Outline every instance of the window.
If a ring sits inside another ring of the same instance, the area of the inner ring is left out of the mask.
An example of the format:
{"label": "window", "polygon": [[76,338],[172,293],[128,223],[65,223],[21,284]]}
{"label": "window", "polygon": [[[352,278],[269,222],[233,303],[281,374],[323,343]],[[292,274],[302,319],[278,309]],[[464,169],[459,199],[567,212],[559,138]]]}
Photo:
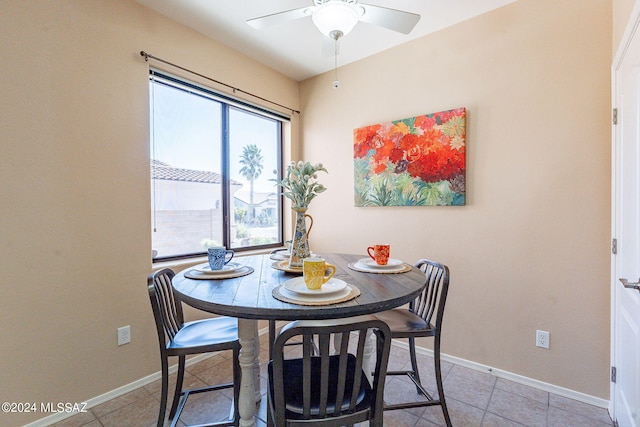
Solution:
{"label": "window", "polygon": [[281,179],[282,162],[281,158],[283,122],[286,118],[230,98],[189,82],[152,70],[150,77],[150,135],[152,238],[153,260],[162,260],[203,255],[209,246],[222,245],[237,251],[267,247],[281,246],[283,240],[282,213],[282,197],[276,183]]}

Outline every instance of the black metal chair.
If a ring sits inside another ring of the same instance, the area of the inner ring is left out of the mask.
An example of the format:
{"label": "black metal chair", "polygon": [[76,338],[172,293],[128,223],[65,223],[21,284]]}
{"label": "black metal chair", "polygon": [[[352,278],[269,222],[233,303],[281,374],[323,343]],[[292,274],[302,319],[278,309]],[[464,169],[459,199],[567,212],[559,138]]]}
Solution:
{"label": "black metal chair", "polygon": [[[184,323],[182,305],[174,293],[171,282],[175,274],[171,269],[166,268],[148,275],[148,289],[158,334],[162,368],[162,380],[161,399],[157,426],[162,427],[164,423],[168,394],[169,369],[168,357],[178,356],[178,369],[174,397],[168,419],[172,427],[176,425],[189,395],[228,388],[234,388],[233,420],[207,424],[207,426],[239,426],[238,397],[239,399],[241,373],[238,359],[240,347],[237,331],[237,319],[226,317],[211,318]],[[233,350],[233,382],[194,389],[183,390],[183,384],[186,356],[190,355],[221,351]]]}
{"label": "black metal chair", "polygon": [[[442,322],[449,285],[449,269],[445,265],[432,261],[421,259],[415,265],[425,273],[426,280],[425,287],[419,296],[409,304],[409,308],[398,308],[374,314],[375,317],[383,321],[389,325],[393,339],[408,339],[411,364],[411,370],[395,371],[388,371],[386,375],[407,375],[414,383],[418,393],[424,396],[427,400],[385,405],[384,410],[390,410],[439,405],[442,409],[445,421],[448,427],[452,427],[447,407],[442,383],[440,350]],[[423,386],[420,380],[416,356],[415,341],[419,337],[434,337],[434,364],[438,399],[432,397]]]}
{"label": "black metal chair", "polygon": [[[268,404],[273,423],[278,427],[305,426],[344,426],[369,420],[371,426],[383,426],[383,403],[385,375],[389,356],[391,335],[388,326],[379,320],[370,320],[324,326],[303,326],[298,322],[292,322],[283,328],[274,343],[273,359],[268,366],[269,385]],[[368,338],[370,328],[374,331],[376,338],[376,365],[371,385],[363,369],[364,344]],[[302,340],[301,358],[284,358],[284,347],[289,340],[296,337]],[[330,354],[331,334],[340,334],[338,349],[334,355]],[[317,339],[318,355],[313,355],[313,338]],[[350,338],[354,338],[351,352],[349,352]]]}

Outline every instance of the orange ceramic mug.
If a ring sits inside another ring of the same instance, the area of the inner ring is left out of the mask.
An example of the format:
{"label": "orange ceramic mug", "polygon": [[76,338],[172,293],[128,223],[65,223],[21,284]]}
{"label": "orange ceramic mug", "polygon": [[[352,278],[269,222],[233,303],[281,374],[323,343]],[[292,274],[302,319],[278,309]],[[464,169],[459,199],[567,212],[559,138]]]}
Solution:
{"label": "orange ceramic mug", "polygon": [[390,244],[376,244],[376,245],[368,247],[367,250],[368,255],[379,265],[387,265],[389,257],[390,251]]}
{"label": "orange ceramic mug", "polygon": [[[321,288],[323,284],[330,280],[336,272],[336,267],[330,263],[326,263],[323,258],[315,257],[303,258],[303,273],[304,281],[308,289],[316,290]],[[326,269],[330,269],[330,274],[325,277]]]}

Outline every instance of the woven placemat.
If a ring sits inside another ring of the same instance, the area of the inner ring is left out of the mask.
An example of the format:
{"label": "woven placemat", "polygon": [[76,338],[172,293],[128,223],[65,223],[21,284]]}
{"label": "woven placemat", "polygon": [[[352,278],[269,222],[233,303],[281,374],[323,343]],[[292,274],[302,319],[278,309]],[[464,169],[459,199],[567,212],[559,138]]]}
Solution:
{"label": "woven placemat", "polygon": [[253,273],[254,269],[248,266],[244,266],[237,270],[232,272],[215,274],[210,274],[198,272],[198,271],[193,269],[187,270],[184,274],[185,277],[193,279],[204,280],[217,280],[233,278],[241,277]]}
{"label": "woven placemat", "polygon": [[289,260],[287,259],[288,260],[283,260],[275,262],[271,264],[272,268],[294,274],[303,274],[303,268],[301,267],[293,267],[293,268],[289,266]]}
{"label": "woven placemat", "polygon": [[272,292],[273,297],[281,301],[298,305],[315,306],[330,305],[345,302],[357,297],[361,292],[356,286],[348,285],[350,290],[348,294],[333,300],[316,301],[302,300],[294,299],[282,294],[279,290],[283,287],[281,285],[273,289]]}
{"label": "woven placemat", "polygon": [[404,273],[408,272],[412,270],[411,266],[407,264],[403,264],[404,268],[399,270],[395,270],[375,269],[377,270],[369,269],[364,269],[357,267],[357,262],[353,262],[348,264],[349,268],[355,271],[366,273],[379,274],[395,274]]}

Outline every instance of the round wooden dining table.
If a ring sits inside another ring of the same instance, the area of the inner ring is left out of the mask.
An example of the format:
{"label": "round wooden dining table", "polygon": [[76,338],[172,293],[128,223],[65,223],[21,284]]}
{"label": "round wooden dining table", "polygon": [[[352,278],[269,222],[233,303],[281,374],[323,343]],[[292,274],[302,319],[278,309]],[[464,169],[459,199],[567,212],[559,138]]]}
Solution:
{"label": "round wooden dining table", "polygon": [[285,282],[300,276],[298,272],[288,272],[284,262],[274,261],[269,254],[233,258],[235,262],[243,266],[243,270],[237,270],[246,274],[239,277],[227,278],[208,275],[196,275],[190,268],[178,273],[173,280],[173,286],[180,300],[188,305],[207,312],[238,318],[238,333],[240,341],[241,392],[239,401],[240,425],[246,427],[255,425],[256,402],[260,400],[259,379],[259,349],[257,320],[322,320],[347,318],[379,312],[406,304],[418,296],[425,284],[424,272],[406,263],[402,272],[390,273],[372,268],[365,272],[356,263],[367,255],[337,254],[317,254],[336,267],[335,278],[345,282],[358,295],[346,301],[322,305],[303,305],[291,302],[279,292]]}

